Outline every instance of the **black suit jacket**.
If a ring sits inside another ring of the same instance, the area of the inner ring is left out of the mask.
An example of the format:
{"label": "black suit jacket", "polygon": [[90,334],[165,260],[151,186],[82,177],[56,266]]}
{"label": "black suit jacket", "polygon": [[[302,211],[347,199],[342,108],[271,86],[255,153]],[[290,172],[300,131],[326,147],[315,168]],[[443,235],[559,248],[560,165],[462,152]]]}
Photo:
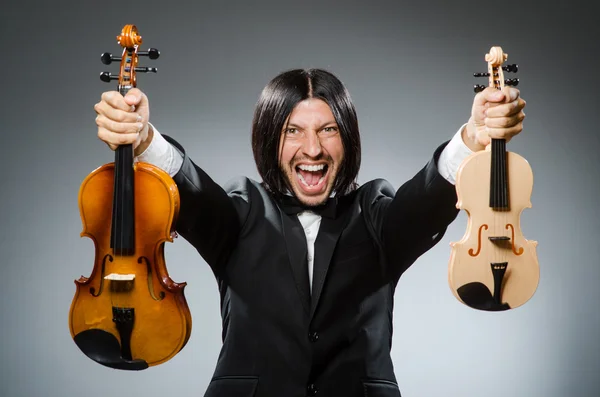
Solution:
{"label": "black suit jacket", "polygon": [[393,295],[400,276],[416,259],[440,240],[449,224],[457,216],[455,188],[438,173],[436,161],[445,144],[440,146],[425,167],[396,191],[384,180],[372,180],[340,200],[336,219],[323,218],[315,244],[313,294],[309,294],[306,238],[297,216],[288,216],[260,184],[247,178],[238,178],[222,188],[190,160],[181,146],[170,137],[166,137],[184,156],[183,166],[174,178],[179,188],[181,207],[176,226],[179,234],[192,244],[210,266],[217,280],[221,298],[223,344],[216,367],[205,397],[298,397],[310,395],[333,397],[400,396],[391,361]]}

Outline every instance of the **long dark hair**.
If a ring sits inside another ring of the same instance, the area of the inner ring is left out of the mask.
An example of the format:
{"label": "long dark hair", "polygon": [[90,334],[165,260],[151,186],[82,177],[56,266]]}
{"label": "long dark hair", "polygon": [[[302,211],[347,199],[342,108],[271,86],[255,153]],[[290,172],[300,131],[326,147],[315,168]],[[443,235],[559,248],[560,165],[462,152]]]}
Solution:
{"label": "long dark hair", "polygon": [[281,132],[288,117],[298,103],[309,98],[320,98],[329,105],[339,128],[344,150],[344,158],[332,190],[339,196],[351,192],[358,186],[356,182],[361,160],[361,152],[360,137],[356,112],[348,92],[340,80],[331,73],[321,69],[296,69],[282,73],[269,82],[262,92],[256,105],[252,127],[252,147],[255,161],[264,186],[273,194],[281,196],[287,189],[286,180],[278,161]]}

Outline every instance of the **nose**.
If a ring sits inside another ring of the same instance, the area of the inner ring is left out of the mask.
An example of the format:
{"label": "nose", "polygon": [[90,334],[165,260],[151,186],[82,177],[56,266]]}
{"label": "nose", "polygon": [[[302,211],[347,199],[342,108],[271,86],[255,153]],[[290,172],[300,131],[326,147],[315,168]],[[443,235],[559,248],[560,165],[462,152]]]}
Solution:
{"label": "nose", "polygon": [[310,157],[315,158],[320,156],[322,152],[322,148],[321,144],[320,139],[317,133],[313,131],[305,135],[305,138],[303,144],[303,153]]}

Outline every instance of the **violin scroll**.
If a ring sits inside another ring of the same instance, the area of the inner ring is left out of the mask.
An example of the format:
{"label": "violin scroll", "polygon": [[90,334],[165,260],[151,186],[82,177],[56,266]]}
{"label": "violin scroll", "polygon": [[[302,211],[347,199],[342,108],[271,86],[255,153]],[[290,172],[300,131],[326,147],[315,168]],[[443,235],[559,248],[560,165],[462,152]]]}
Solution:
{"label": "violin scroll", "polygon": [[[501,47],[492,47],[489,53],[486,54],[485,59],[488,63],[488,72],[482,73],[474,73],[474,77],[489,77],[489,86],[494,88],[501,89],[506,85],[511,86],[516,86],[520,83],[518,78],[510,79],[504,79],[504,75],[503,72],[512,73],[516,73],[518,70],[518,65],[516,64],[501,66],[507,59],[508,55],[504,53]],[[484,90],[486,86],[478,84],[474,86],[474,92],[478,93]]]}
{"label": "violin scroll", "polygon": [[140,36],[138,30],[136,26],[131,24],[128,24],[123,27],[121,34],[117,36],[117,40],[118,44],[125,48],[137,48],[142,42],[142,36]]}

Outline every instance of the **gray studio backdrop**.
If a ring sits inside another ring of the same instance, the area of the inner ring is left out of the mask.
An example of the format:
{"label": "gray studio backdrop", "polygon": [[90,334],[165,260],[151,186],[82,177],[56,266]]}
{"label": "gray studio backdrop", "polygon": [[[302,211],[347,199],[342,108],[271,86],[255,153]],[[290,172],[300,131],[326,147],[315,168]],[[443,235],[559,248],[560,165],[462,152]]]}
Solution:
{"label": "gray studio backdrop", "polygon": [[121,53],[116,38],[124,24],[136,23],[144,39],[143,47],[157,47],[162,57],[142,64],[159,68],[158,74],[139,76],[139,85],[151,100],[151,119],[159,130],[176,138],[219,184],[241,173],[256,178],[249,135],[253,107],[262,87],[280,71],[298,67],[323,67],[335,72],[349,88],[357,106],[364,150],[360,182],[383,176],[397,187],[422,167],[438,144],[451,137],[469,116],[475,82],[472,73],[487,70],[483,56],[494,45],[502,46],[512,63],[520,64],[521,93],[527,102],[525,131],[508,146],[529,160],[534,172],[533,208],[524,211],[521,225],[527,239],[537,240],[542,279],[535,297],[522,308],[505,313],[481,313],[456,302],[446,282],[450,242],[461,239],[467,222],[462,212],[439,244],[424,256],[401,278],[396,295],[393,359],[400,387],[404,397],[530,397],[592,397],[600,395],[599,224],[598,90],[597,86],[598,34],[594,1],[552,3],[437,1],[309,2],[305,1],[197,2],[34,2],[9,0],[0,11],[2,89],[0,159],[2,177],[0,217],[0,311],[0,395],[5,397],[154,396],[201,396],[210,380],[220,347],[220,322],[217,286],[209,269],[190,245],[180,238],[166,248],[167,267],[174,281],[187,281],[186,296],[194,318],[192,338],[183,351],[167,364],[137,373],[109,370],[87,359],[72,342],[66,318],[75,289],[73,280],[92,271],[93,242],[79,236],[82,228],[77,199],[80,183],[94,168],[113,160],[112,153],[96,136],[93,107],[103,91],[116,88],[99,80],[99,72],[119,69],[100,64],[101,52]]}

